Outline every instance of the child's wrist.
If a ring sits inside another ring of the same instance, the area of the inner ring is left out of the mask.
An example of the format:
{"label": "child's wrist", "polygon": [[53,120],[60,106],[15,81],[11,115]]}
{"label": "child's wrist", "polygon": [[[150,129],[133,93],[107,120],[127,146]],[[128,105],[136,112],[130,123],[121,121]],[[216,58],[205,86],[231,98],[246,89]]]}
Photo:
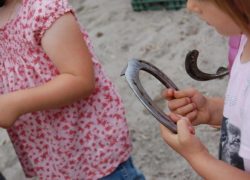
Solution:
{"label": "child's wrist", "polygon": [[215,106],[214,102],[212,98],[206,97],[207,101],[207,105],[208,113],[207,117],[206,124],[211,125],[214,113],[213,108]]}
{"label": "child's wrist", "polygon": [[204,163],[206,159],[211,157],[211,156],[208,151],[208,150],[204,148],[204,149],[200,151],[195,153],[196,154],[192,154],[191,156],[186,157],[186,160],[193,166],[200,163]]}
{"label": "child's wrist", "polygon": [[208,108],[207,107],[208,111],[208,117],[207,124],[210,125],[219,125],[220,123],[220,121],[222,117],[222,113],[223,109],[222,110],[223,104],[221,104],[221,99],[215,97],[213,98],[207,98],[208,106],[207,104]]}

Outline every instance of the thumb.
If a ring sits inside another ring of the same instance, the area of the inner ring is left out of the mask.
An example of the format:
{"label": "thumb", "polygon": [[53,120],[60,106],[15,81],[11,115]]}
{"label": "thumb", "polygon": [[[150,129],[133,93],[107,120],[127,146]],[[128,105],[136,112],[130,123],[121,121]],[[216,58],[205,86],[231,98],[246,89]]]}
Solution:
{"label": "thumb", "polygon": [[172,121],[177,122],[180,120],[182,120],[180,119],[184,116],[181,116],[181,115],[170,112],[166,114],[171,118]]}
{"label": "thumb", "polygon": [[180,138],[185,141],[187,139],[191,136],[195,134],[195,131],[189,119],[185,117],[182,117],[177,123],[177,130]]}

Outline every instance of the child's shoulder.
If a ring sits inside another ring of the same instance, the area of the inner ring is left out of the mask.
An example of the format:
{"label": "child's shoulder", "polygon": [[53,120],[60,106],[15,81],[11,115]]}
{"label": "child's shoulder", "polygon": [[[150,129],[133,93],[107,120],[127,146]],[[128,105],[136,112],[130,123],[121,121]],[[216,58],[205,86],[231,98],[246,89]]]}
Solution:
{"label": "child's shoulder", "polygon": [[54,12],[62,10],[70,7],[68,1],[69,0],[24,0],[23,2],[23,6],[27,9],[29,10],[40,14],[54,11]]}
{"label": "child's shoulder", "polygon": [[21,17],[22,24],[28,25],[29,28],[26,30],[30,32],[26,34],[37,43],[40,44],[40,42],[41,38],[46,30],[61,16],[68,12],[73,12],[73,8],[69,5],[68,0],[23,0],[22,4],[23,8],[22,19]]}

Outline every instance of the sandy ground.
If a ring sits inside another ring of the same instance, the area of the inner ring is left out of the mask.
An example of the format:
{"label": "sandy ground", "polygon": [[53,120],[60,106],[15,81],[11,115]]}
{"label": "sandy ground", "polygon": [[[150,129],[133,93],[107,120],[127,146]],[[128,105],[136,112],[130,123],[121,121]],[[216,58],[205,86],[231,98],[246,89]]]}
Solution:
{"label": "sandy ground", "polygon": [[[131,7],[130,0],[72,0],[72,4],[77,10],[77,14],[81,23],[87,30],[92,40],[96,53],[104,67],[108,75],[114,82],[124,102],[134,148],[133,153],[133,157],[136,165],[145,175],[148,180],[197,180],[201,179],[189,166],[186,161],[165,144],[162,140],[159,133],[159,124],[148,112],[136,98],[128,86],[124,78],[119,76],[121,71],[129,59],[134,58],[144,59],[158,67],[171,78],[180,89],[192,86],[197,88],[207,95],[211,95],[222,96],[225,90],[227,79],[204,82],[199,82],[191,79],[186,73],[184,67],[184,61],[186,53],[190,50],[197,48],[200,52],[199,64],[200,68],[209,73],[214,73],[219,66],[226,66],[227,62],[227,39],[223,38],[219,35],[211,28],[192,14],[183,9],[176,11],[166,11],[134,12]],[[0,171],[4,173],[8,180],[23,180],[25,179],[21,168],[10,141],[5,131],[0,128]],[[208,126],[201,126],[196,129],[198,135],[214,156],[217,156],[218,144],[219,136],[220,132]],[[146,73],[141,73],[141,77],[143,84],[149,93],[152,99],[162,108],[166,109],[165,101],[160,97],[160,93],[163,87],[160,83]]]}

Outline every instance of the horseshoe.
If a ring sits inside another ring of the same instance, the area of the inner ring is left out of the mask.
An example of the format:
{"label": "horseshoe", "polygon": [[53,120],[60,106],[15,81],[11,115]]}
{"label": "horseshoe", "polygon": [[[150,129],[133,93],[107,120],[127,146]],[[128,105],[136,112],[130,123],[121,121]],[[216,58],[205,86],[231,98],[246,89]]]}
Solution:
{"label": "horseshoe", "polygon": [[186,55],[185,64],[185,68],[187,73],[194,79],[200,81],[205,81],[219,78],[223,78],[225,76],[229,74],[229,72],[227,68],[223,67],[219,67],[216,73],[215,74],[211,74],[205,73],[200,70],[197,65],[197,61],[199,53],[199,51],[197,50],[192,50]]}
{"label": "horseshoe", "polygon": [[129,61],[128,62],[128,63],[121,73],[121,76],[125,75],[125,77],[130,87],[135,94],[142,103],[151,114],[162,124],[174,133],[177,133],[177,129],[176,125],[166,113],[165,113],[157,106],[155,104],[149,96],[143,87],[140,81],[139,76],[139,71],[142,70],[147,72],[152,75],[161,82],[164,86],[168,88],[172,88],[176,90],[178,90],[177,86],[162,72],[156,67],[153,65],[147,62],[142,60],[133,59]]}

